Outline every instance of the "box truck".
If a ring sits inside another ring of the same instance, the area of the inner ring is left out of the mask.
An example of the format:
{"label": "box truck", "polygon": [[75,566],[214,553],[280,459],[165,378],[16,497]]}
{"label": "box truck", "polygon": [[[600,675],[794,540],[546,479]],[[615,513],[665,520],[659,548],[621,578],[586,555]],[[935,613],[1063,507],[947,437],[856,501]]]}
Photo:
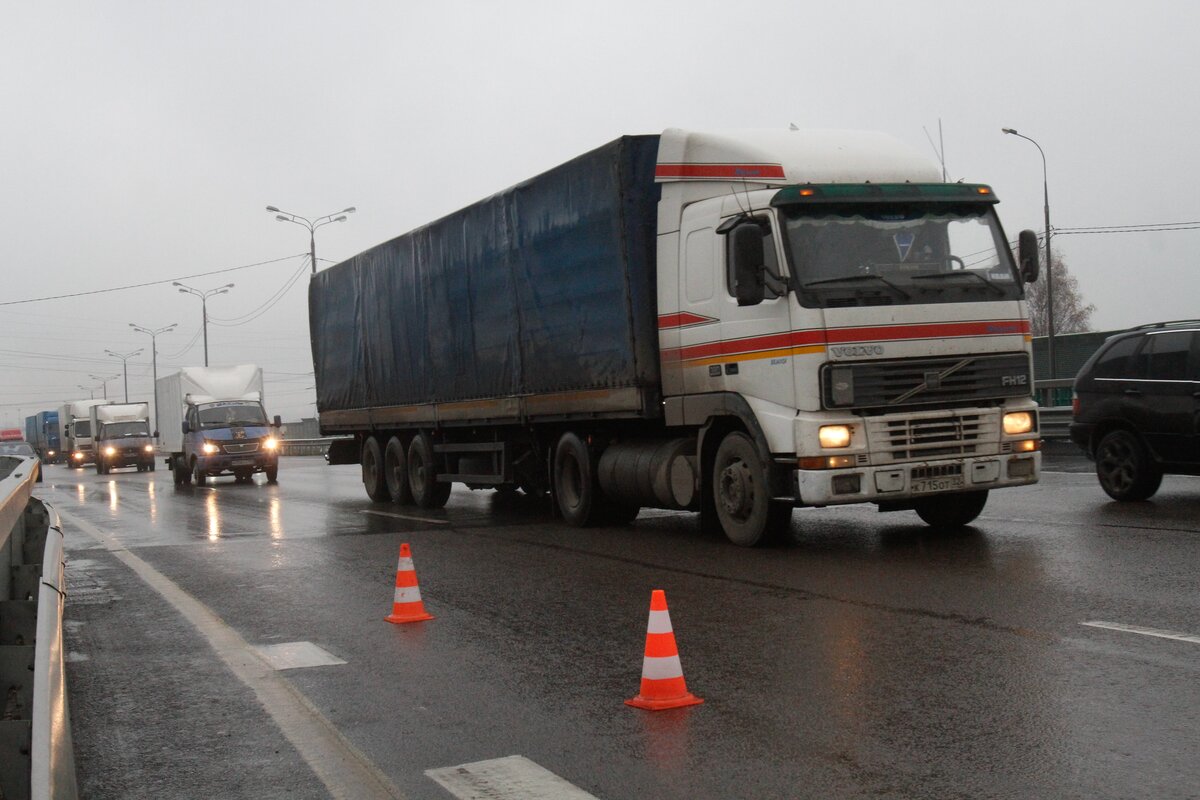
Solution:
{"label": "box truck", "polygon": [[53,410],[39,412],[25,418],[25,438],[34,448],[43,463],[57,463],[63,460],[59,432],[58,412]]}
{"label": "box truck", "polygon": [[155,435],[151,430],[149,402],[134,402],[93,406],[89,411],[97,474],[104,475],[116,468],[136,466],[138,472],[155,470]]}
{"label": "box truck", "polygon": [[90,417],[90,410],[93,406],[108,404],[112,402],[106,399],[69,401],[60,408],[58,414],[62,452],[68,465],[79,467],[95,462]]}
{"label": "box truck", "polygon": [[739,545],[753,545],[788,525],[794,507],[873,502],[881,511],[912,510],[936,528],[961,527],[978,517],[991,490],[1037,482],[1040,452],[1024,285],[1037,277],[1036,237],[1024,231],[1014,259],[987,184],[942,183],[939,168],[889,136],[864,132],[758,131],[707,133],[670,129],[660,135],[624,137],[315,275],[309,289],[310,327],[321,432],[350,436],[330,446],[329,463],[358,463],[370,499],[431,508],[445,504],[451,483],[552,495],[554,508],[572,525],[633,518],[641,507],[693,510]]}
{"label": "box truck", "polygon": [[161,442],[176,485],[189,484],[193,479],[202,486],[208,477],[231,473],[240,482],[249,482],[253,474],[263,472],[270,483],[277,482],[280,417],[269,423],[263,404],[263,372],[256,364],[222,367],[188,367],[157,380]]}

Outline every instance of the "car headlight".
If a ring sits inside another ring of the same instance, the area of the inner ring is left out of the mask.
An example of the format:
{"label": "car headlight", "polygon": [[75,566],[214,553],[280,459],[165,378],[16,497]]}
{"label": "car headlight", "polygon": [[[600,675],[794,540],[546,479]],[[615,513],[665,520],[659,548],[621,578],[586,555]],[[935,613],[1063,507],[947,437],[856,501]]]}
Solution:
{"label": "car headlight", "polygon": [[263,444],[265,449],[269,451],[275,451],[278,447],[279,441],[273,437],[269,437],[264,440]]}
{"label": "car headlight", "polygon": [[1027,411],[1019,412],[1006,413],[1003,418],[1003,430],[1006,435],[1017,435],[1031,432],[1034,428],[1034,423],[1033,414]]}
{"label": "car headlight", "polygon": [[818,433],[819,444],[824,448],[844,448],[849,446],[851,442],[851,428],[847,425],[829,425],[820,427]]}
{"label": "car headlight", "polygon": [[205,442],[202,447],[203,453],[207,455],[213,455],[219,452],[219,446],[214,443],[210,442]]}
{"label": "car headlight", "polygon": [[108,456],[112,456],[116,454],[116,448],[113,446],[106,446],[103,451],[104,455]]}

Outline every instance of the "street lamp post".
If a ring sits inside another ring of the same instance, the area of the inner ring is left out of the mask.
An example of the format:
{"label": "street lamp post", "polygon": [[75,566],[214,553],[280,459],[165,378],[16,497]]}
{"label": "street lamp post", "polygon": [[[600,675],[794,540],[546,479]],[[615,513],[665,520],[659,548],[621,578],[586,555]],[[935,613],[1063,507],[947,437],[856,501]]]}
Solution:
{"label": "street lamp post", "polygon": [[157,354],[156,347],[156,336],[160,334],[172,331],[177,325],[177,323],[173,323],[167,326],[156,329],[151,329],[131,323],[128,324],[136,331],[149,335],[152,341],[152,372],[154,384],[154,430],[157,435],[159,429],[158,422],[158,403],[156,358]]}
{"label": "street lamp post", "polygon": [[76,387],[89,392],[89,399],[94,399],[94,389],[90,387],[87,387],[81,384]]}
{"label": "street lamp post", "polygon": [[1049,371],[1051,380],[1057,377],[1056,369],[1054,341],[1055,333],[1053,278],[1053,271],[1051,259],[1051,232],[1048,196],[1048,180],[1045,154],[1039,144],[1033,139],[1011,128],[1003,128],[1002,133],[1013,135],[1033,143],[1041,155],[1043,163],[1043,174],[1045,233],[1045,265],[1047,309],[1047,354]]}
{"label": "street lamp post", "polygon": [[347,215],[356,211],[356,207],[349,207],[341,211],[311,220],[307,218],[281,210],[274,206],[267,206],[266,211],[276,214],[276,221],[289,222],[300,225],[310,231],[310,249],[311,273],[315,275],[316,269],[315,234],[316,229],[330,223],[346,221]]}
{"label": "street lamp post", "polygon": [[202,301],[203,327],[204,351],[204,363],[206,367],[209,365],[208,355],[207,332],[207,317],[206,302],[209,297],[220,294],[227,293],[229,289],[235,287],[233,283],[227,284],[223,286],[205,291],[198,290],[178,282],[173,282],[173,285],[179,287],[180,293],[188,293],[200,297]]}
{"label": "street lamp post", "polygon": [[89,374],[89,377],[94,380],[101,382],[103,390],[103,396],[106,401],[107,399],[107,381],[114,380],[121,375],[115,375],[106,377]]}
{"label": "street lamp post", "polygon": [[124,378],[124,388],[125,402],[128,403],[128,380],[127,363],[128,359],[143,352],[144,348],[140,348],[127,354],[122,354],[109,350],[104,351],[108,355],[122,360],[123,364]]}

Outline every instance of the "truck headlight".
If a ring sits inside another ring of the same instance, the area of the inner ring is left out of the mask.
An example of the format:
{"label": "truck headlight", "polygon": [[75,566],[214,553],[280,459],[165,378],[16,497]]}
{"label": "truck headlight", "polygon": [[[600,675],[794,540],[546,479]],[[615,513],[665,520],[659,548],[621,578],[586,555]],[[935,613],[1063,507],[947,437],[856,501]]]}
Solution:
{"label": "truck headlight", "polygon": [[74,452],[72,456],[74,460],[81,460],[84,458],[84,454],[81,452]]}
{"label": "truck headlight", "polygon": [[47,452],[47,456],[50,457],[54,457],[57,453],[53,450],[48,450]]}
{"label": "truck headlight", "polygon": [[821,447],[826,448],[844,448],[849,446],[851,442],[851,428],[847,425],[831,425],[819,427],[818,437]]}
{"label": "truck headlight", "polygon": [[144,452],[149,453],[153,453],[154,451],[154,446],[152,445],[145,445],[143,449],[144,449]]}
{"label": "truck headlight", "polygon": [[116,453],[116,448],[113,446],[106,446],[103,451],[105,456],[114,456]]}
{"label": "truck headlight", "polygon": [[264,440],[263,444],[265,449],[269,451],[275,451],[278,447],[278,440],[273,437],[269,437]]}
{"label": "truck headlight", "polygon": [[205,442],[202,446],[202,452],[207,455],[213,455],[219,453],[219,447],[217,444],[210,442]]}
{"label": "truck headlight", "polygon": [[1006,435],[1017,435],[1031,432],[1034,428],[1033,414],[1027,411],[1019,412],[1006,413],[1003,418],[1003,430]]}

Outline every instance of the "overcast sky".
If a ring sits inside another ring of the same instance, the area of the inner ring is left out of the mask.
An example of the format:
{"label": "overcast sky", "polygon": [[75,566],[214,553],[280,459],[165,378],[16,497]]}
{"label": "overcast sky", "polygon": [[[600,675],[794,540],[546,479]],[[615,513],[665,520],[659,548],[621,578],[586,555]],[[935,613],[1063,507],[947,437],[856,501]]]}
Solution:
{"label": "overcast sky", "polygon": [[[109,2],[4,3],[0,24],[0,231],[4,245],[0,321],[0,426],[82,396],[123,365],[104,351],[146,350],[128,361],[130,399],[151,397],[150,339],[128,325],[179,327],[159,338],[158,374],[203,362],[200,300],[169,285],[176,278],[202,290],[234,282],[232,291],[209,300],[211,364],[257,362],[266,370],[268,412],[292,419],[315,414],[306,310],[308,231],[273,219],[266,204],[313,218],[355,205],[357,213],[317,231],[318,266],[327,266],[624,134],[660,132],[664,128],[812,127],[884,130],[934,158],[940,120],[949,177],[993,184],[1007,233],[1043,228],[1043,162],[1033,144],[1000,132],[1010,126],[1037,140],[1046,153],[1053,229],[1200,221],[1196,139],[1200,126],[1200,5],[1177,2],[998,3],[870,2],[454,2],[252,2]],[[1062,235],[1052,239],[1095,311],[1099,331],[1198,315],[1200,229],[1149,233]],[[108,381],[108,397],[123,398],[123,381]],[[103,289],[160,281],[156,286],[101,293]]]}

